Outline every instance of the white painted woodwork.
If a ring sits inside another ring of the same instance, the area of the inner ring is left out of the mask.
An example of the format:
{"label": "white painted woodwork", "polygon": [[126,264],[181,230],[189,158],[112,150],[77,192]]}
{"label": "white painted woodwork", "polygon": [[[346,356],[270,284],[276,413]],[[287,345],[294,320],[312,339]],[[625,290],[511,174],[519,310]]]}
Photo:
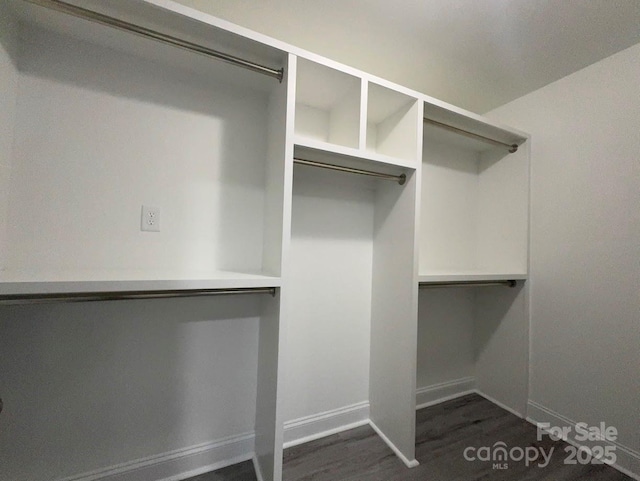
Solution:
{"label": "white painted woodwork", "polygon": [[422,162],[422,204],[420,228],[420,282],[519,280],[517,287],[446,287],[421,289],[419,306],[418,389],[424,389],[466,378],[473,378],[476,388],[515,412],[525,415],[528,392],[529,313],[528,308],[528,289],[524,282],[528,277],[529,142],[524,134],[484,122],[474,116],[465,116],[427,101],[425,105],[425,117],[508,144],[519,144],[517,153],[509,153],[506,147],[497,146],[425,123]]}
{"label": "white painted woodwork", "polygon": [[[256,287],[279,287],[276,297],[130,302],[48,306],[0,306],[3,362],[13,374],[0,389],[15,417],[8,429],[25,439],[12,447],[11,478],[70,476],[190,446],[255,436],[256,464],[261,480],[281,481],[284,426],[303,420],[318,420],[357,406],[358,417],[367,411],[377,432],[409,467],[415,464],[416,385],[468,385],[474,376],[480,388],[508,406],[519,405],[526,392],[526,289],[418,293],[418,281],[527,279],[528,144],[512,155],[454,134],[429,130],[422,139],[424,109],[433,118],[507,142],[524,143],[528,136],[406,88],[165,0],[110,2],[72,0],[77,4],[270,66],[286,68],[283,82],[128,34],[15,1],[6,3],[21,20],[20,30],[12,15],[2,15],[0,85],[2,90],[0,122],[0,294]],[[408,177],[405,184],[293,164],[294,157]],[[116,406],[117,432],[102,441],[104,450],[87,453],[89,434],[111,422],[102,411],[94,423],[90,411],[106,403]],[[139,232],[140,205],[156,205],[163,211],[160,233]],[[61,418],[36,437],[25,438],[34,425],[47,424],[50,396]],[[189,413],[177,413],[183,399],[168,384],[179,373],[187,380],[184,404]],[[134,418],[136,448],[129,451],[126,420]],[[145,415],[138,400],[151,396],[160,400]],[[42,399],[37,388],[45,377],[60,385],[48,386]],[[176,420],[173,426],[147,424],[155,417]],[[16,349],[23,349],[34,365],[22,366]],[[511,398],[508,387],[522,381],[525,387]],[[105,344],[99,348],[88,327],[95,328]],[[44,451],[43,460],[33,463],[29,453]],[[76,389],[86,384],[92,389],[86,398]],[[504,377],[496,373],[517,356]],[[116,367],[131,367],[121,380]],[[168,359],[160,359],[161,346],[169,349]],[[45,469],[61,458],[54,474]],[[128,383],[151,375],[149,383]],[[85,421],[76,426],[75,408]],[[109,352],[119,353],[114,369]],[[57,352],[57,346],[71,346],[68,353]],[[243,396],[236,406],[228,396]],[[162,326],[154,331],[154,316]]]}
{"label": "white painted woodwork", "polygon": [[528,142],[521,146],[516,153],[510,154],[506,148],[491,146],[487,148],[486,144],[425,124],[422,185],[423,195],[421,218],[420,257],[420,275],[435,278],[448,275],[463,278],[466,272],[475,279],[483,276],[510,275],[521,278],[527,274],[528,250]]}
{"label": "white painted woodwork", "polygon": [[419,170],[408,176],[407,183],[402,187],[389,183],[380,185],[376,193],[375,206],[371,333],[370,386],[370,406],[371,420],[401,455],[401,459],[409,466],[416,465],[415,454],[416,364],[417,341],[418,273],[416,258],[417,250],[417,232],[415,220],[420,192]]}
{"label": "white painted woodwork", "polygon": [[[282,209],[276,204],[265,216],[266,197],[270,195],[266,186],[267,124],[269,93],[213,84],[214,77],[181,70],[90,43],[86,43],[37,29],[22,32],[24,40],[19,61],[19,86],[6,236],[8,246],[3,281],[133,281],[178,280],[216,280],[218,285],[230,275],[218,276],[217,271],[280,275],[277,258],[281,243],[277,237],[263,246],[264,230],[281,224]],[[138,224],[141,203],[154,203],[163,209],[162,231],[158,233],[140,232]],[[282,200],[282,187],[271,182],[268,187],[277,191]],[[271,258],[266,270],[263,265],[263,255]],[[279,83],[271,81],[272,90]],[[47,56],[41,53],[46,44]]]}
{"label": "white painted woodwork", "polygon": [[296,90],[296,110],[295,131],[298,136],[352,148],[359,148],[360,102],[361,98],[360,91],[361,82],[358,78],[302,58],[298,59]]}
{"label": "white painted woodwork", "polygon": [[366,150],[388,156],[413,161],[419,159],[415,147],[418,141],[418,135],[419,131],[416,125],[416,120],[419,111],[418,102],[414,99],[396,91],[373,83],[369,83],[368,90],[366,143]]}

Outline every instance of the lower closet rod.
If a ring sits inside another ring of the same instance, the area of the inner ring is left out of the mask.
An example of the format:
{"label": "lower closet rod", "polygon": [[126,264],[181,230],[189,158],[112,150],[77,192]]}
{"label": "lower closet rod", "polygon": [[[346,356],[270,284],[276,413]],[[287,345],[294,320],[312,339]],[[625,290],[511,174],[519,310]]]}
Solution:
{"label": "lower closet rod", "polygon": [[419,286],[421,288],[429,288],[452,287],[458,287],[473,286],[477,287],[492,286],[503,286],[512,288],[516,286],[517,282],[514,280],[506,280],[502,281],[450,281],[432,282],[428,282],[420,283]]}
{"label": "lower closet rod", "polygon": [[126,291],[104,292],[86,292],[27,294],[5,295],[0,295],[0,304],[32,304],[66,302],[87,302],[102,301],[148,299],[171,298],[196,297],[223,295],[254,294],[269,294],[272,296],[276,296],[276,287],[262,287],[260,288],[203,289],[168,290],[148,291]]}
{"label": "lower closet rod", "polygon": [[447,130],[472,138],[479,140],[483,142],[488,143],[495,145],[506,147],[511,154],[517,152],[518,148],[518,144],[510,144],[477,134],[440,122],[424,117],[423,122],[428,123],[440,128]]}
{"label": "lower closet rod", "polygon": [[306,160],[298,158],[293,158],[295,164],[305,165],[351,173],[376,177],[388,180],[392,180],[398,182],[399,185],[404,185],[406,181],[406,174],[395,175],[391,174],[386,174],[359,169],[341,166],[333,164]]}
{"label": "lower closet rod", "polygon": [[262,65],[225,53],[147,28],[65,2],[61,0],[27,0],[28,2],[90,21],[136,34],[153,40],[219,60],[263,74],[277,79],[282,82],[284,74],[284,69],[276,69]]}

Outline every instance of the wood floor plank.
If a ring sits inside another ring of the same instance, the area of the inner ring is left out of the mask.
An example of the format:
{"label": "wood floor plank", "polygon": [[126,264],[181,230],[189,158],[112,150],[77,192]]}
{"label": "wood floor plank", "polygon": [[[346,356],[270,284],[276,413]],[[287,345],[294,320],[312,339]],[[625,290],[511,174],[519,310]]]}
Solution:
{"label": "wood floor plank", "polygon": [[[393,453],[368,425],[287,449],[284,454],[283,481],[478,481],[482,480],[509,481],[631,481],[631,479],[608,465],[565,465],[567,443],[555,442],[546,436],[538,442],[536,427],[477,395],[473,394],[417,411],[416,457],[421,465],[409,470]],[[505,443],[508,449],[519,448],[536,448],[553,453],[547,466],[539,467],[536,462],[508,460],[506,469],[495,469],[492,461],[467,461],[463,454],[467,447],[492,447],[499,442]],[[197,477],[187,481],[252,481],[256,479],[250,462],[208,474],[216,477]]]}

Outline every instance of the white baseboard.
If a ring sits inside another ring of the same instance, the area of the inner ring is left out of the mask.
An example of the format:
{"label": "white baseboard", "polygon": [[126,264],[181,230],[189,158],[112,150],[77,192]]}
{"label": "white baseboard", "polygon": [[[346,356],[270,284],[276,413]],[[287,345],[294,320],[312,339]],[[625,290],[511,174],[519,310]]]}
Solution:
{"label": "white baseboard", "polygon": [[58,481],[94,481],[98,480],[109,481],[178,481],[210,471],[251,459],[254,452],[254,433],[243,434],[147,457],[65,478]]}
{"label": "white baseboard", "polygon": [[[576,422],[540,404],[533,401],[528,401],[528,415],[527,420],[533,424],[542,423],[549,423],[552,427],[570,428],[569,435],[565,440],[569,443],[577,447],[593,447],[591,443],[574,439],[576,432]],[[617,460],[612,466],[624,474],[636,480],[640,481],[640,452],[634,450],[615,441],[608,440],[603,443],[602,441],[594,442],[601,446],[608,445],[615,447],[615,451]]]}
{"label": "white baseboard", "polygon": [[368,424],[369,420],[369,402],[365,401],[333,410],[320,413],[286,422],[284,426],[284,449],[301,444],[364,425]]}
{"label": "white baseboard", "polygon": [[512,408],[477,389],[473,391],[479,395],[483,397],[487,400],[501,408],[515,415],[520,418],[524,419],[525,417],[524,413],[521,413],[513,408]]}
{"label": "white baseboard", "polygon": [[415,459],[409,460],[395,445],[378,427],[374,422],[370,420],[369,423],[370,425],[378,435],[388,446],[395,453],[397,457],[401,459],[405,465],[409,468],[417,467],[420,463]]}
{"label": "white baseboard", "polygon": [[416,409],[420,409],[428,407],[466,395],[474,392],[476,383],[475,378],[469,377],[458,379],[416,389]]}
{"label": "white baseboard", "polygon": [[261,468],[256,455],[255,454],[252,458],[252,462],[254,469],[257,481],[264,481],[264,479]]}

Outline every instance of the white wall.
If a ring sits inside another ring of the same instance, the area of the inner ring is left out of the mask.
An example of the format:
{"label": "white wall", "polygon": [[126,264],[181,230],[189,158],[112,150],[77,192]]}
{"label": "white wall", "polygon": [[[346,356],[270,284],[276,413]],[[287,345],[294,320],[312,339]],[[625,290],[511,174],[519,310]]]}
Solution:
{"label": "white wall", "polygon": [[295,169],[293,197],[290,281],[291,315],[287,333],[286,368],[285,417],[287,421],[365,402],[369,400],[369,359],[374,209],[374,193],[372,185],[358,177],[298,165]]}
{"label": "white wall", "polygon": [[473,343],[475,294],[473,289],[420,289],[419,304],[417,378],[418,389],[438,384],[475,376],[474,341]]}
{"label": "white wall", "polygon": [[619,443],[636,452],[636,470],[640,468],[640,225],[640,45],[636,45],[491,112],[489,116],[529,132],[532,136],[531,273],[531,380],[530,401],[570,420],[595,425],[602,421],[619,428]]}
{"label": "white wall", "polygon": [[5,267],[7,247],[7,225],[8,213],[9,181],[16,101],[18,85],[17,60],[17,30],[14,23],[9,21],[9,17],[3,5],[0,5],[0,92],[3,92],[0,96],[0,271]]}
{"label": "white wall", "polygon": [[56,479],[244,433],[252,433],[254,428],[260,299],[256,296],[238,296],[230,298],[126,301],[35,306],[0,306],[0,391],[5,405],[0,420],[0,450],[2,458],[0,481]]}

